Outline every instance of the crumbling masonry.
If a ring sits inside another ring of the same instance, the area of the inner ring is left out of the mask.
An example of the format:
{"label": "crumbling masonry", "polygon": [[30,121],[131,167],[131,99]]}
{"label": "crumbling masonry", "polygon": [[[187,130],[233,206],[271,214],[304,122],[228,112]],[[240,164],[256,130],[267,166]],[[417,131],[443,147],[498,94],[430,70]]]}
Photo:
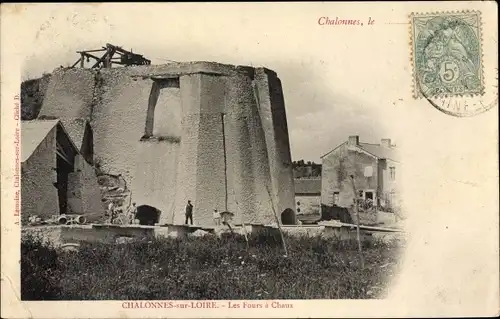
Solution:
{"label": "crumbling masonry", "polygon": [[288,131],[281,83],[275,72],[264,68],[244,67],[205,62],[193,62],[153,66],[143,66],[97,70],[85,69],[56,69],[48,86],[39,116],[57,117],[64,121],[82,118],[89,119],[93,131],[95,160],[103,171],[122,175],[130,187],[132,199],[138,206],[149,205],[162,211],[159,223],[184,223],[184,206],[189,198],[194,205],[194,219],[197,224],[211,225],[213,208],[235,212],[235,223],[275,223],[274,210],[283,223],[295,223],[294,191]]}

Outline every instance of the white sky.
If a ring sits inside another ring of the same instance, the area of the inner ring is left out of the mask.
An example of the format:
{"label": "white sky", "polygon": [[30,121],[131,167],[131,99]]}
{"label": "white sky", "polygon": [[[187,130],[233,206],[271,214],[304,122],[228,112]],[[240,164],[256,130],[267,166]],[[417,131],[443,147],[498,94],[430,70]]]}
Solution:
{"label": "white sky", "polygon": [[[388,61],[382,57],[399,43],[386,36],[380,37],[374,28],[318,26],[318,18],[325,15],[335,17],[331,9],[325,10],[322,4],[316,3],[307,10],[296,11],[297,4],[266,5],[265,9],[247,4],[184,4],[170,5],[150,4],[125,11],[119,9],[120,5],[94,5],[30,6],[22,16],[30,21],[24,40],[30,45],[25,52],[26,59],[22,74],[23,79],[36,77],[61,65],[70,65],[78,59],[77,50],[99,48],[106,43],[112,43],[145,55],[154,64],[166,63],[164,59],[178,61],[190,61],[201,60],[243,65],[264,66],[277,72],[283,85],[293,160],[303,159],[319,162],[319,157],[347,139],[348,135],[359,134],[361,141],[376,143],[383,137],[396,138],[388,126],[390,119],[384,114],[397,98],[398,81],[387,72]],[[368,15],[347,16],[340,14],[343,9],[339,5],[336,16],[352,19],[368,20]],[[381,24],[377,27],[397,31],[398,27]],[[376,60],[384,60],[383,66]],[[221,14],[223,5],[226,13]]]}

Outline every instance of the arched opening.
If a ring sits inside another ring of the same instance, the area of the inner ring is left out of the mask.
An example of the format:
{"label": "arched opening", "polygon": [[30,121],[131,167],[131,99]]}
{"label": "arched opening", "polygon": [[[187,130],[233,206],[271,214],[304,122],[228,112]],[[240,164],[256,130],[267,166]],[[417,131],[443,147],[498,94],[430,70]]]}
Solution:
{"label": "arched opening", "polygon": [[284,225],[294,225],[295,223],[295,214],[293,210],[289,208],[286,208],[281,214],[281,223]]}
{"label": "arched opening", "polygon": [[158,223],[160,218],[161,212],[160,210],[154,207],[147,205],[142,205],[137,207],[137,210],[136,219],[138,219],[140,225],[148,225],[153,226],[157,223]]}

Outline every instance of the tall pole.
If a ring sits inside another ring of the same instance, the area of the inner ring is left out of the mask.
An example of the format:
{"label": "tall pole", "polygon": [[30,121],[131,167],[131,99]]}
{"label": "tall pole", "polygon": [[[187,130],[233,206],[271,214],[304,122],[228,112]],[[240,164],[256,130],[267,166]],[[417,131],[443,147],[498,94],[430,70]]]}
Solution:
{"label": "tall pole", "polygon": [[222,131],[223,142],[224,162],[224,167],[225,187],[225,211],[228,211],[228,190],[227,171],[227,158],[226,151],[225,134],[224,115],[224,113],[221,113]]}
{"label": "tall pole", "polygon": [[271,206],[275,217],[280,234],[282,241],[283,246],[285,253],[285,257],[289,256],[288,255],[288,253],[284,237],[280,224],[279,220],[277,216],[276,211],[274,208],[274,203],[269,189],[266,185],[266,189],[269,195],[271,202]]}
{"label": "tall pole", "polygon": [[238,213],[241,218],[243,230],[244,232],[244,236],[246,241],[247,251],[249,247],[248,236],[245,223],[244,221],[244,217],[242,213],[241,212],[238,201],[237,202],[235,191],[234,193],[234,188],[233,191],[233,196],[235,203],[237,207]]}
{"label": "tall pole", "polygon": [[354,194],[355,211],[356,217],[357,240],[358,246],[359,256],[360,260],[361,268],[364,269],[364,261],[360,236],[359,212],[358,205],[357,197],[357,193],[354,181],[354,176],[350,174],[352,186]]}

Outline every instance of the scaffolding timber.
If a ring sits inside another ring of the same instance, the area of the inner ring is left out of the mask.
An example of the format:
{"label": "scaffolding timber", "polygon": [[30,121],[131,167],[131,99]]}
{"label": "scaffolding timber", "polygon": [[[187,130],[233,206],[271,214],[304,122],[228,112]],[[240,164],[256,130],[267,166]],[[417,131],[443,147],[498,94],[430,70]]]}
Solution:
{"label": "scaffolding timber", "polygon": [[[92,61],[93,63],[90,68],[111,68],[113,64],[128,66],[137,65],[150,65],[151,61],[142,55],[125,50],[121,47],[113,45],[108,43],[100,49],[77,51],[80,57],[71,67],[75,67],[79,64],[81,68],[89,67],[84,64]],[[104,52],[103,56],[94,55],[99,52]]]}

